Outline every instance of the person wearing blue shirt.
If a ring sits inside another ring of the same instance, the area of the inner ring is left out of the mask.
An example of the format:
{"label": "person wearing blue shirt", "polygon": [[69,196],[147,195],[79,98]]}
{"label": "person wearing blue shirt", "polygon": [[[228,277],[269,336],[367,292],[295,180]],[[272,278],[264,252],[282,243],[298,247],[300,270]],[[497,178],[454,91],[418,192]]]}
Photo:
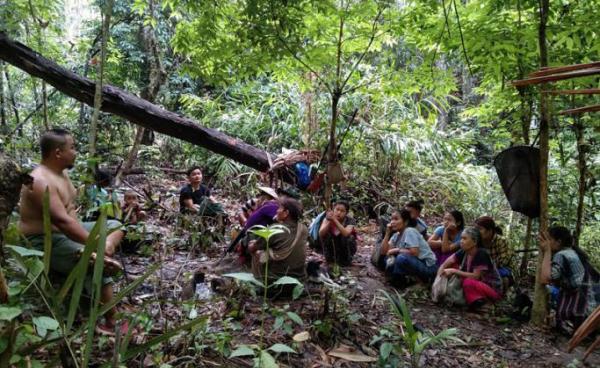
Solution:
{"label": "person wearing blue shirt", "polygon": [[407,277],[413,276],[427,283],[431,281],[437,272],[436,256],[420,233],[414,228],[415,224],[415,220],[411,218],[409,210],[403,209],[393,213],[382,243],[380,255],[386,258],[386,271],[390,277],[393,284],[400,286],[406,286],[408,283]]}

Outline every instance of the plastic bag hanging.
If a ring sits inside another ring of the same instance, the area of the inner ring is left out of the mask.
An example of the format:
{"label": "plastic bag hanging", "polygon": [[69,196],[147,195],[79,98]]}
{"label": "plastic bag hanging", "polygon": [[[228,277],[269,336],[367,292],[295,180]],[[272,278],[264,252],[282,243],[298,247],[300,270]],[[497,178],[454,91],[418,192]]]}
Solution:
{"label": "plastic bag hanging", "polygon": [[499,153],[496,157],[494,163],[502,188],[508,200],[512,210],[523,214],[531,218],[539,217],[540,213],[540,194],[539,190],[540,184],[540,166],[539,162],[540,152],[538,148],[527,146],[514,146]]}

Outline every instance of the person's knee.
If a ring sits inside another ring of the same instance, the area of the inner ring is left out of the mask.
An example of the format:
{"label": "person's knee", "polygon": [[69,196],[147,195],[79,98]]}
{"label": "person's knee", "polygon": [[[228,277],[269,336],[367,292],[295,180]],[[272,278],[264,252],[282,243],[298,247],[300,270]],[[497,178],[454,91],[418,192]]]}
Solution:
{"label": "person's knee", "polygon": [[403,266],[409,264],[410,262],[408,256],[402,254],[397,256],[396,255],[395,264],[399,266]]}
{"label": "person's knee", "polygon": [[122,228],[122,224],[120,221],[112,219],[108,220],[107,221],[107,229],[108,231],[121,230]]}

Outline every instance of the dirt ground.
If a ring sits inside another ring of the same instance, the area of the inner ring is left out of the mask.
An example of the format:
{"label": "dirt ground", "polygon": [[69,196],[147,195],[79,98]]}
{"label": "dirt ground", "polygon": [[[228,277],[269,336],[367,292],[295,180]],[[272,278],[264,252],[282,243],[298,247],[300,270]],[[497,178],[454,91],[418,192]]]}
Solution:
{"label": "dirt ground", "polygon": [[[206,316],[206,321],[202,328],[176,336],[160,354],[147,354],[139,359],[140,366],[158,366],[166,361],[172,366],[203,366],[252,367],[252,359],[247,357],[227,358],[240,344],[251,345],[260,343],[261,299],[250,294],[248,286],[240,286],[221,275],[234,258],[228,257],[216,267],[229,238],[229,227],[222,238],[216,228],[201,227],[204,235],[189,229],[198,229],[194,225],[186,227],[177,218],[174,193],[179,183],[167,182],[160,188],[153,186],[154,193],[161,192],[160,206],[151,211],[150,228],[156,235],[154,243],[142,247],[135,253],[122,254],[122,259],[126,266],[127,276],[119,285],[125,285],[141,275],[152,264],[160,263],[160,269],[129,297],[129,303],[148,317],[146,340],[166,329],[189,321],[196,316]],[[371,228],[363,226],[361,236],[362,240],[353,266],[341,270],[341,275],[333,280],[342,287],[333,291],[324,285],[307,284],[307,293],[296,300],[276,300],[270,302],[264,326],[264,346],[280,343],[293,347],[298,354],[278,354],[277,359],[280,366],[303,367],[352,367],[377,366],[377,362],[355,362],[361,359],[378,358],[380,343],[393,340],[384,331],[401,331],[398,318],[392,314],[389,306],[379,290],[393,291],[381,274],[369,262],[374,236]],[[600,366],[600,353],[593,354],[584,365],[580,362],[584,349],[580,347],[571,354],[565,352],[568,338],[509,319],[505,313],[510,307],[507,301],[492,310],[478,314],[436,305],[430,300],[428,290],[423,286],[417,285],[401,292],[409,307],[413,322],[436,334],[447,328],[458,328],[457,336],[462,342],[451,341],[426,348],[420,360],[423,367],[554,367]],[[189,279],[198,271],[205,273],[207,280],[225,280],[219,287],[221,291],[215,292],[206,300],[187,299],[191,292]],[[401,361],[388,366],[409,366],[408,353],[399,345],[396,351]],[[220,197],[227,211],[232,214],[239,203]],[[287,317],[287,312],[295,312],[301,319],[300,324]],[[202,359],[198,358],[197,349],[203,350]],[[318,259],[319,255],[311,253],[308,258]]]}

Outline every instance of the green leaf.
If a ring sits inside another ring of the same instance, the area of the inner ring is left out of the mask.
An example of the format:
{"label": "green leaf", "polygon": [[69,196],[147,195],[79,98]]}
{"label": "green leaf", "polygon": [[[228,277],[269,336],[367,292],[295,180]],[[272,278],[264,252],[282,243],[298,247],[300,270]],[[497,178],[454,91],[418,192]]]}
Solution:
{"label": "green leaf", "polygon": [[381,346],[379,350],[380,350],[380,355],[381,357],[384,361],[388,359],[389,356],[393,349],[393,344],[392,344],[389,342],[384,342]]}
{"label": "green leaf", "polygon": [[288,311],[287,314],[288,317],[293,321],[299,325],[303,325],[303,321],[301,317],[297,314],[294,312]]}
{"label": "green leaf", "polygon": [[4,352],[8,345],[8,339],[6,337],[2,337],[1,339],[0,337],[0,354]]}
{"label": "green leaf", "polygon": [[294,300],[298,299],[302,294],[304,290],[304,286],[303,284],[299,284],[294,287],[292,297]]}
{"label": "green leaf", "polygon": [[268,349],[276,353],[292,353],[296,354],[297,353],[295,350],[285,344],[277,343],[268,348]]}
{"label": "green leaf", "polygon": [[273,282],[272,286],[275,285],[302,285],[302,283],[298,280],[295,278],[288,276],[284,276]]}
{"label": "green leaf", "polygon": [[246,356],[250,356],[254,357],[255,353],[253,349],[252,349],[246,345],[241,345],[230,354],[229,358],[239,357]]}
{"label": "green leaf", "polygon": [[59,328],[59,323],[55,319],[45,316],[39,317],[33,317],[33,322],[36,327],[37,332],[40,337],[45,337],[48,330],[53,331]]}
{"label": "green leaf", "polygon": [[248,282],[253,284],[257,286],[264,287],[264,284],[260,281],[255,278],[253,274],[249,273],[245,273],[241,272],[242,273],[231,273],[225,274],[222,276],[229,277],[245,282]]}
{"label": "green leaf", "polygon": [[5,247],[9,249],[15,253],[23,257],[34,256],[42,257],[45,256],[43,252],[38,250],[26,248],[20,246],[12,245],[6,245]]}
{"label": "green leaf", "polygon": [[259,363],[254,365],[256,365],[261,368],[279,368],[279,367],[274,358],[267,350],[262,350],[258,358],[254,358],[255,363]]}
{"label": "green leaf", "polygon": [[0,320],[10,321],[21,314],[22,312],[21,308],[17,307],[0,306]]}

